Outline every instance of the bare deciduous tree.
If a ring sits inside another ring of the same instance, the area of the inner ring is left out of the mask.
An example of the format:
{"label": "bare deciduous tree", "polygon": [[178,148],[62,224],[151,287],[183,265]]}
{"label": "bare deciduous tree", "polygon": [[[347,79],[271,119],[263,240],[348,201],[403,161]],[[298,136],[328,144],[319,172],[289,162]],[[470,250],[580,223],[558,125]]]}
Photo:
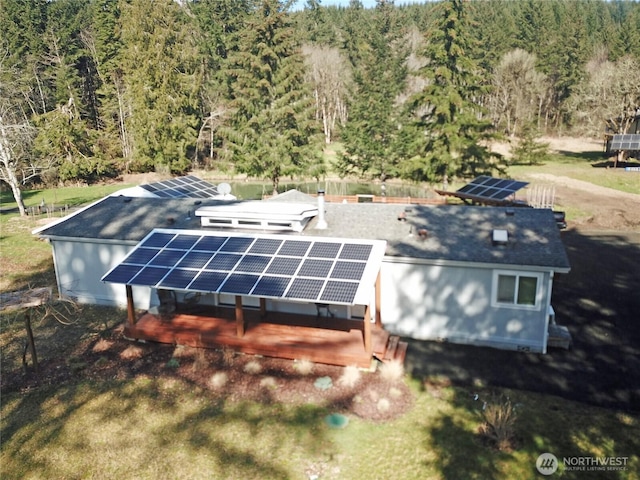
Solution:
{"label": "bare deciduous tree", "polygon": [[540,118],[548,89],[545,75],[535,70],[536,56],[520,49],[516,49],[505,54],[496,68],[494,74],[493,83],[495,88],[490,104],[495,124],[502,126],[508,135],[513,136],[517,135],[523,122],[531,122],[536,116]]}
{"label": "bare deciduous tree", "polygon": [[22,216],[26,215],[26,210],[20,187],[30,179],[38,175],[45,169],[49,168],[49,165],[40,163],[31,158],[30,153],[31,146],[36,133],[35,129],[30,123],[20,101],[24,97],[13,79],[17,78],[17,72],[9,71],[3,64],[3,59],[0,58],[0,179],[8,184],[16,201],[19,211]]}
{"label": "bare deciduous tree", "polygon": [[575,123],[579,124],[584,132],[594,137],[601,136],[606,125],[611,133],[626,133],[629,126],[636,116],[640,107],[640,61],[630,56],[624,57],[615,62],[611,62],[601,55],[597,55],[587,64],[588,77],[576,90],[570,101],[574,115]]}
{"label": "bare deciduous tree", "polygon": [[303,52],[307,61],[309,73],[309,80],[314,89],[314,96],[316,104],[316,118],[322,122],[326,144],[330,143],[337,122],[343,125],[347,119],[347,94],[351,80],[351,73],[348,63],[337,48],[317,45],[303,47]]}

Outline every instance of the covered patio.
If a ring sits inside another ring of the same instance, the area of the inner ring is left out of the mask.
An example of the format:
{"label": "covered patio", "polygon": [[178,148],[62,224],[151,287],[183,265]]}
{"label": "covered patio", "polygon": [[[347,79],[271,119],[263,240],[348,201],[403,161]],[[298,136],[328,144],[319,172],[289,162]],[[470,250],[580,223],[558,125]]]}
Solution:
{"label": "covered patio", "polygon": [[[374,360],[404,360],[406,344],[382,329],[380,301],[380,268],[386,244],[379,241],[360,241],[305,237],[301,239],[283,235],[233,235],[199,231],[195,232],[154,230],[117,266],[104,276],[103,281],[126,284],[128,312],[124,335],[132,339],[208,348],[228,348],[242,353],[311,361],[328,364],[369,368]],[[221,304],[191,306],[176,302],[162,313],[136,313],[132,284],[147,286],[162,292],[194,292],[235,297],[235,307]],[[364,307],[364,318],[344,318],[332,312],[330,307],[352,307],[358,305]],[[243,298],[258,299],[259,306],[243,306]],[[315,306],[316,314],[309,314],[308,306]],[[308,308],[296,311],[298,305]],[[287,312],[287,305],[295,307]]]}

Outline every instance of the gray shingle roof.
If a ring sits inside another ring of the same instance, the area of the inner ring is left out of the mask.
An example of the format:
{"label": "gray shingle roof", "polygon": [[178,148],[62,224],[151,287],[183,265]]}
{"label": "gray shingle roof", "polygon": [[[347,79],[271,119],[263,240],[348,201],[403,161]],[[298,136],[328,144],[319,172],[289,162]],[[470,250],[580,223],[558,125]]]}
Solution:
{"label": "gray shingle roof", "polygon": [[[315,219],[310,223],[305,232],[310,235],[326,235],[344,237],[378,239],[388,241],[386,256],[417,258],[433,261],[471,262],[550,267],[559,270],[568,270],[570,266],[552,210],[538,209],[450,205],[432,206],[377,204],[327,204],[325,217],[329,227],[325,230],[315,230]],[[508,245],[495,247],[492,242],[493,229],[503,229],[509,232]],[[419,230],[426,230],[426,239],[419,235]],[[507,216],[507,211],[514,213]],[[402,215],[406,220],[399,220]]]}
{"label": "gray shingle roof", "polygon": [[[549,210],[526,208],[510,209],[514,215],[507,215],[507,207],[481,207],[460,205],[426,206],[368,203],[358,204],[326,203],[327,230],[315,229],[317,219],[313,219],[301,235],[387,240],[388,244],[386,256],[416,258],[431,262],[465,262],[505,265],[517,265],[549,268],[559,271],[568,271],[570,266],[553,213]],[[56,224],[41,230],[39,234],[45,237],[71,237],[138,242],[154,228],[201,229],[200,220],[193,214],[198,207],[222,203],[215,200],[203,200],[196,204],[195,199],[166,199],[107,197],[100,202]],[[491,233],[495,228],[509,231],[509,243],[504,246],[493,246]],[[428,231],[424,240],[417,233],[422,229]],[[406,220],[398,220],[403,214]]]}

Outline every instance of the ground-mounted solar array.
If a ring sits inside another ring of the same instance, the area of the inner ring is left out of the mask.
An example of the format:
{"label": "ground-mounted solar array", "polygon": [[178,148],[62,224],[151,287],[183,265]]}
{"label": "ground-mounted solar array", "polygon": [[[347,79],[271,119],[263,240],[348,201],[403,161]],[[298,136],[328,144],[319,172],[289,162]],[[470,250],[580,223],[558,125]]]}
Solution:
{"label": "ground-mounted solar array", "polygon": [[486,176],[479,176],[471,182],[459,189],[456,193],[469,197],[490,201],[503,201],[528,184],[528,182],[497,178]]}
{"label": "ground-mounted solar array", "polygon": [[640,134],[617,134],[612,136],[610,146],[610,150],[617,151],[627,151],[640,150]]}
{"label": "ground-mounted solar array", "polygon": [[211,198],[220,195],[217,186],[212,184],[192,175],[179,177],[168,180],[141,185],[141,187],[161,198]]}
{"label": "ground-mounted solar array", "polygon": [[123,261],[104,276],[103,281],[165,289],[241,295],[289,300],[351,305],[365,303],[379,271],[386,244],[384,241],[265,235],[230,235],[208,232],[156,229],[147,236]]}

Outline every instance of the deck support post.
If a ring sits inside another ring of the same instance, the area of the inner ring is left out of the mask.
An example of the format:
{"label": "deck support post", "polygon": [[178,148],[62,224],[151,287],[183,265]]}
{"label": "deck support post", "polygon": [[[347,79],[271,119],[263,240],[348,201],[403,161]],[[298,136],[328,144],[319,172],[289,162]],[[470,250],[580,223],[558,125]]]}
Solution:
{"label": "deck support post", "polygon": [[262,297],[259,299],[260,303],[260,314],[261,318],[264,318],[266,315],[266,299]]}
{"label": "deck support post", "polygon": [[375,323],[376,327],[382,328],[381,313],[381,271],[378,271],[375,284]]}
{"label": "deck support post", "polygon": [[364,344],[365,350],[368,355],[372,355],[373,353],[372,343],[371,322],[371,309],[370,305],[365,305],[364,328]]}
{"label": "deck support post", "polygon": [[238,338],[244,336],[245,329],[243,313],[242,302],[242,297],[238,295],[235,298],[235,313],[237,333]]}
{"label": "deck support post", "polygon": [[133,327],[135,324],[135,309],[132,289],[132,285],[126,285],[127,310],[127,319],[129,326]]}

